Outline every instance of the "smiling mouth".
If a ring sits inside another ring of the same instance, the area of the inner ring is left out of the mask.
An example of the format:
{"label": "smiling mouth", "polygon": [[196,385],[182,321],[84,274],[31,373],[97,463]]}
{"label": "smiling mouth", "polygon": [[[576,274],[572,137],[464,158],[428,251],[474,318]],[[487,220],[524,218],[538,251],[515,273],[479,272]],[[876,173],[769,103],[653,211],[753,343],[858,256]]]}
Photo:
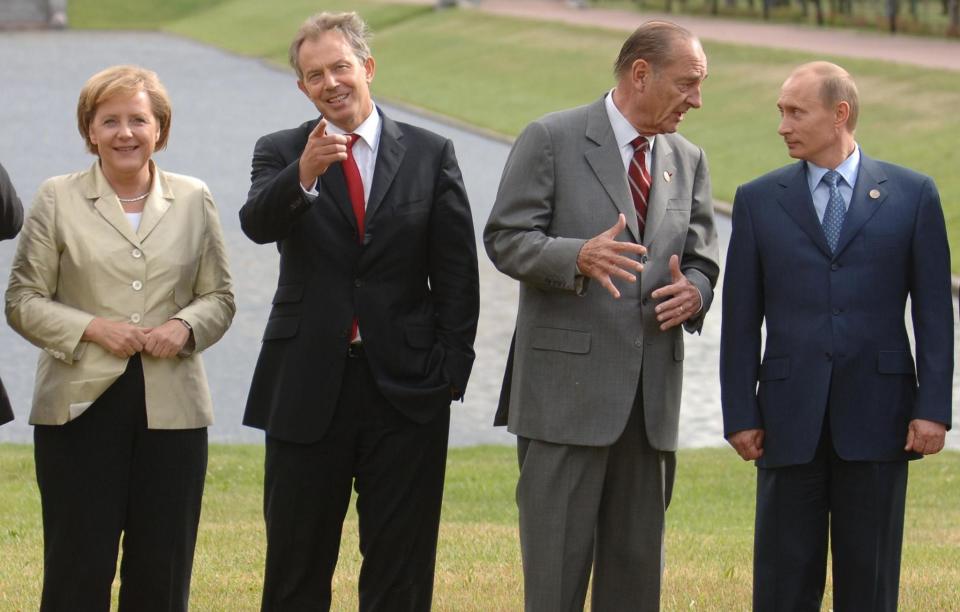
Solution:
{"label": "smiling mouth", "polygon": [[349,94],[344,94],[327,99],[327,104],[338,104],[346,100]]}
{"label": "smiling mouth", "polygon": [[119,152],[131,152],[136,150],[140,147],[136,145],[131,145],[133,146],[114,147],[114,151],[115,150]]}

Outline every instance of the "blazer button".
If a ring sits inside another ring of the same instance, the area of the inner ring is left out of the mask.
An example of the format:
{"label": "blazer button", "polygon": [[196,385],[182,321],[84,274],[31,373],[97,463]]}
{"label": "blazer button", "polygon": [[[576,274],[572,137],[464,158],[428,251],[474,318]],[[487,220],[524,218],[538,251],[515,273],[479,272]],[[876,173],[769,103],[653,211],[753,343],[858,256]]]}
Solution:
{"label": "blazer button", "polygon": [[828,362],[831,361],[832,361],[832,353],[828,351],[826,352],[825,353],[825,357]]}
{"label": "blazer button", "polygon": [[842,310],[839,308],[833,308],[833,310],[832,312],[834,316],[837,316],[841,314]]}
{"label": "blazer button", "polygon": [[832,271],[836,271],[840,269],[840,265],[838,263],[834,263],[831,265],[831,269]]}
{"label": "blazer button", "polygon": [[134,280],[131,284],[133,290],[136,291],[140,291],[143,287],[143,283],[138,280]]}
{"label": "blazer button", "polygon": [[142,252],[139,248],[134,248],[131,252],[132,257],[133,257],[138,259],[142,257]]}
{"label": "blazer button", "polygon": [[141,317],[140,313],[133,313],[130,317],[130,321],[135,324],[137,324],[141,321]]}
{"label": "blazer button", "polygon": [[360,279],[355,279],[354,284],[355,287],[358,288],[362,286],[362,283]]}
{"label": "blazer button", "polygon": [[642,348],[643,344],[643,342],[641,338],[635,339],[634,346],[638,348]]}

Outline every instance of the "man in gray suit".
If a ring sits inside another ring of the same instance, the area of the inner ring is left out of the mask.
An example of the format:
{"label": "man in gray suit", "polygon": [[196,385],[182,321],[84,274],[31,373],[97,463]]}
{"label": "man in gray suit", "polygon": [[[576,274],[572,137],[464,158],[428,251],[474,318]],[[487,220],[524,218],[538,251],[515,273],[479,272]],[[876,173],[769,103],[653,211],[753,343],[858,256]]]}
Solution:
{"label": "man in gray suit", "polygon": [[517,490],[527,611],[582,610],[592,565],[594,569],[592,605],[594,612],[659,609],[664,517],[673,484],[684,349],[681,327],[697,333],[711,302],[719,267],[708,170],[703,150],[674,133],[688,110],[701,107],[700,89],[708,67],[699,41],[689,32],[668,22],[647,22],[627,38],[615,65],[616,87],[593,104],[545,116],[529,125],[517,140],[508,159],[484,237],[488,254],[498,269],[521,282],[518,319],[499,415],[508,410],[508,429],[517,436],[520,474]]}

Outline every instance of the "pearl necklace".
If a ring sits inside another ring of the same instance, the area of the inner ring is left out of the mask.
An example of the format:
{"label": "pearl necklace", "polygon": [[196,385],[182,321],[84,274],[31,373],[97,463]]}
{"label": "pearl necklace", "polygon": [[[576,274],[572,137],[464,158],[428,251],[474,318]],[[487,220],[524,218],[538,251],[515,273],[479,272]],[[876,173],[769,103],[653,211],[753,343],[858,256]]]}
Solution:
{"label": "pearl necklace", "polygon": [[120,198],[118,195],[118,200],[122,203],[130,203],[137,202],[144,199],[149,196],[149,191],[138,196],[131,198]]}

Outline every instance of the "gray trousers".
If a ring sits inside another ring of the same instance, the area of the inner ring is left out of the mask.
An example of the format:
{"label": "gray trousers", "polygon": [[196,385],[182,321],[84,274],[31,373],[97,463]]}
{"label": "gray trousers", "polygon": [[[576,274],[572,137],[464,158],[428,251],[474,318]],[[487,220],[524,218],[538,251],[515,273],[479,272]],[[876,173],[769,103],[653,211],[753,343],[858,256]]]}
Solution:
{"label": "gray trousers", "polygon": [[593,447],[556,444],[518,437],[520,475],[517,487],[526,612],[582,612],[593,566],[592,612],[610,612],[659,610],[665,513],[672,493],[676,461],[674,452],[659,452],[650,446],[643,425],[643,412],[639,399],[621,437],[610,447]]}

